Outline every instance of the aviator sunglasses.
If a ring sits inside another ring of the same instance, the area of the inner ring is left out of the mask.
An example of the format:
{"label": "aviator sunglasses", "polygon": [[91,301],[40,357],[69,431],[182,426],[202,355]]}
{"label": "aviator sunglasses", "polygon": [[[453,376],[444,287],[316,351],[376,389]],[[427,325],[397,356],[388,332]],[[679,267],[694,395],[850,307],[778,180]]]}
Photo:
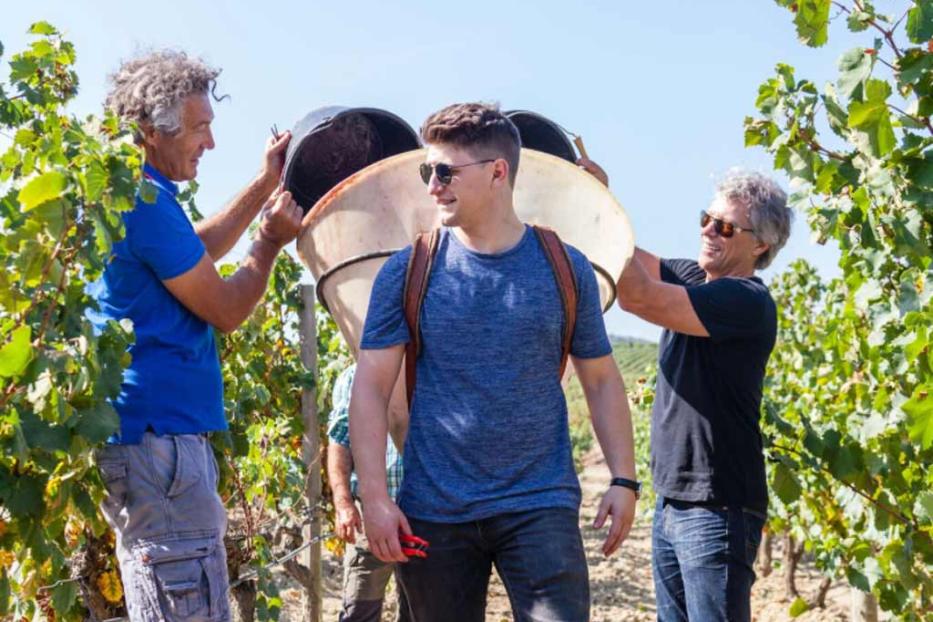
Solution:
{"label": "aviator sunglasses", "polygon": [[743,232],[756,233],[753,229],[744,228],[719,218],[714,217],[704,210],[700,215],[700,227],[705,228],[712,220],[716,233],[723,238],[731,238],[737,232]]}
{"label": "aviator sunglasses", "polygon": [[433,165],[426,163],[422,163],[419,168],[421,178],[426,185],[429,184],[433,173],[442,185],[449,185],[452,181],[453,176],[457,170],[465,167],[494,162],[496,159],[486,159],[478,161],[459,165],[451,165],[443,163],[438,163]]}

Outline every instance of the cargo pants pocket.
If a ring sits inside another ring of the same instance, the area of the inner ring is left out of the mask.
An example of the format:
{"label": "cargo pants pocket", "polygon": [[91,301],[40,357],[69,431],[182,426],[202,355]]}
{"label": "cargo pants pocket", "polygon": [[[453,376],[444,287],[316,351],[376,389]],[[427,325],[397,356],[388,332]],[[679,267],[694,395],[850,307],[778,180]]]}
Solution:
{"label": "cargo pants pocket", "polygon": [[229,619],[226,598],[226,569],[222,567],[223,559],[216,534],[199,532],[186,534],[178,534],[139,542],[134,548],[134,555],[137,565],[141,591],[145,594],[149,610],[154,614],[154,619],[172,622],[183,620],[197,622],[215,622]]}
{"label": "cargo pants pocket", "polygon": [[106,492],[101,508],[108,522],[113,526],[115,518],[126,503],[128,491],[128,472],[125,455],[122,451],[122,447],[116,446],[107,446],[97,450],[95,454],[98,471]]}
{"label": "cargo pants pocket", "polygon": [[158,436],[147,432],[143,442],[148,451],[154,481],[166,497],[171,499],[179,496],[199,482],[201,478],[203,468],[199,464],[201,456],[196,438],[189,435],[172,435]]}

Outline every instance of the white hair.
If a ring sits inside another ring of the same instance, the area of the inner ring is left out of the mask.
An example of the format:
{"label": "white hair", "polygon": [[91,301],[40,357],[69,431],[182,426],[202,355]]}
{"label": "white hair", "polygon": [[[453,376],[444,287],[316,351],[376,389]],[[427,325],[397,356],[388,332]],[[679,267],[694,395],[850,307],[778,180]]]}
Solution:
{"label": "white hair", "polygon": [[741,170],[731,170],[716,188],[716,197],[736,204],[747,210],[748,216],[757,238],[768,245],[768,249],[756,259],[756,269],[764,269],[770,264],[788,239],[794,214],[792,209],[787,206],[787,196],[774,180],[760,173]]}
{"label": "white hair", "polygon": [[[181,106],[186,97],[193,94],[213,93],[220,70],[209,66],[201,60],[189,58],[183,51],[163,50],[144,55],[125,62],[109,77],[112,87],[104,105],[124,121],[141,125],[148,124],[157,130],[169,134],[176,134],[181,128]],[[137,134],[137,143],[142,137]]]}

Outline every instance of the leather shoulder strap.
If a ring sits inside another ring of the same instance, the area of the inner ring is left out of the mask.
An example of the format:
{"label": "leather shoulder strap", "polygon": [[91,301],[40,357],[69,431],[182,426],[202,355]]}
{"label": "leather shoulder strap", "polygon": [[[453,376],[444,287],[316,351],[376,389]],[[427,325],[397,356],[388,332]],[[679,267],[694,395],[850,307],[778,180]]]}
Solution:
{"label": "leather shoulder strap", "polygon": [[422,347],[420,324],[421,309],[427,289],[430,274],[440,235],[440,229],[436,229],[429,233],[419,233],[413,242],[412,249],[407,268],[403,292],[404,315],[409,331],[410,339],[406,346],[405,357],[406,388],[409,410],[411,407],[416,381],[416,362]]}
{"label": "leather shoulder strap", "polygon": [[560,377],[563,377],[569,357],[575,326],[578,294],[577,285],[574,271],[565,247],[556,232],[551,229],[534,224],[533,228],[551,266],[561,297],[564,313],[564,328],[561,349]]}

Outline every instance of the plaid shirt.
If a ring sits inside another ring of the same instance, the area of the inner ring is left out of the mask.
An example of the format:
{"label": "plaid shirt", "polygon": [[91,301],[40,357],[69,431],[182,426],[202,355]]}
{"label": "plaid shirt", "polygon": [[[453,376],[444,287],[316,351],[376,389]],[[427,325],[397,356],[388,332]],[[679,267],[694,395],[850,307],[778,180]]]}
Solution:
{"label": "plaid shirt", "polygon": [[[331,441],[349,449],[350,441],[348,417],[351,389],[356,368],[355,364],[345,369],[338,377],[335,383],[332,396],[333,408],[328,419],[328,436]],[[393,500],[397,498],[403,472],[402,459],[390,436],[387,440],[386,465],[388,494]],[[358,480],[355,470],[351,474],[350,488],[352,496],[357,497]]]}

